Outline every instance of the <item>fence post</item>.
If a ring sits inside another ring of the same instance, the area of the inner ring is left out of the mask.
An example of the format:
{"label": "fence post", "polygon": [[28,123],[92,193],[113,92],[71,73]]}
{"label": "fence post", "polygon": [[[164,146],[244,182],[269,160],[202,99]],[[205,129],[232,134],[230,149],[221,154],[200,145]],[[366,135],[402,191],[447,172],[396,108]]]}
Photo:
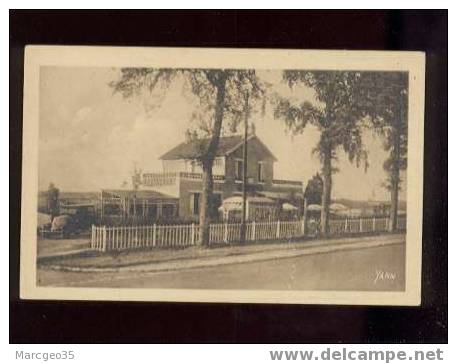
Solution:
{"label": "fence post", "polygon": [[308,221],[308,215],[307,211],[308,209],[308,205],[307,198],[304,198],[304,204],[303,209],[304,207],[303,214],[303,220],[302,231],[302,235],[306,237],[308,233],[307,227],[308,227],[307,219]]}
{"label": "fence post", "polygon": [[195,243],[195,225],[196,224],[192,223],[191,228],[191,245],[194,245]]}
{"label": "fence post", "polygon": [[376,230],[376,217],[373,217],[373,232],[377,231]]}
{"label": "fence post", "polygon": [[256,226],[255,219],[252,223],[252,236],[251,236],[253,241],[255,240],[256,232]]}
{"label": "fence post", "polygon": [[92,223],[91,230],[91,248],[92,250],[94,246],[95,234],[95,227]]}
{"label": "fence post", "polygon": [[152,244],[154,248],[156,245],[156,224],[153,225],[153,229]]}
{"label": "fence post", "polygon": [[363,231],[363,220],[364,219],[360,218],[360,222],[359,231],[361,234]]}
{"label": "fence post", "polygon": [[106,226],[103,226],[103,230],[102,243],[102,250],[104,253],[107,249],[107,233]]}
{"label": "fence post", "polygon": [[279,240],[280,234],[280,220],[278,220],[277,223],[276,238],[278,238]]}
{"label": "fence post", "polygon": [[228,226],[227,222],[225,222],[224,227],[224,242],[227,243],[228,241]]}
{"label": "fence post", "polygon": [[348,229],[348,220],[346,217],[345,222],[344,233],[347,233]]}
{"label": "fence post", "polygon": [[138,225],[136,225],[135,228],[135,239],[134,248],[137,247],[138,247],[139,243],[138,234],[140,226]]}

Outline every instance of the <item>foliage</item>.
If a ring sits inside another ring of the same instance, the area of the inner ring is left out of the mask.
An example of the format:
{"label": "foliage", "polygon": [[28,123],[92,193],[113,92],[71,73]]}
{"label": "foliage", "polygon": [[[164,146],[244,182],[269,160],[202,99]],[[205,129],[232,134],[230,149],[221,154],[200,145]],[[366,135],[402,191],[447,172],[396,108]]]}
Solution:
{"label": "foliage", "polygon": [[308,205],[309,204],[316,204],[321,205],[322,201],[323,185],[323,181],[321,176],[318,172],[313,177],[308,180],[307,186],[306,186],[304,195],[307,200]]}
{"label": "foliage", "polygon": [[377,72],[366,76],[364,80],[364,95],[368,110],[367,114],[370,118],[373,127],[376,133],[382,137],[384,150],[390,153],[383,166],[388,176],[385,186],[389,191],[394,186],[400,184],[399,171],[407,169],[407,150],[408,124],[407,120],[408,114],[408,74],[405,72]]}
{"label": "foliage", "polygon": [[298,106],[288,99],[278,97],[274,113],[275,118],[283,119],[288,129],[294,134],[302,134],[309,123],[314,126],[320,131],[320,139],[313,151],[322,159],[323,153],[327,152],[331,153],[331,158],[335,161],[338,148],[342,148],[348,156],[349,160],[359,166],[362,162],[367,169],[368,165],[367,153],[362,142],[362,132],[360,123],[366,114],[363,105],[359,103],[360,84],[361,76],[360,72],[330,71],[284,71],[283,79],[291,89],[300,83],[314,90],[317,102],[313,103],[308,100],[303,100]]}
{"label": "foliage", "polygon": [[224,88],[223,109],[224,127],[227,132],[236,132],[237,128],[244,118],[245,93],[249,93],[250,103],[250,112],[259,102],[254,102],[264,100],[267,86],[259,80],[254,70],[210,69],[167,69],[145,68],[123,68],[119,79],[109,84],[114,91],[120,93],[125,97],[140,96],[143,91],[147,91],[151,94],[155,90],[162,93],[171,86],[171,82],[181,79],[183,83],[183,90],[187,96],[191,96],[196,102],[196,106],[190,120],[190,127],[185,131],[185,135],[188,140],[212,136],[219,131],[215,124],[214,112],[217,104],[217,88]]}

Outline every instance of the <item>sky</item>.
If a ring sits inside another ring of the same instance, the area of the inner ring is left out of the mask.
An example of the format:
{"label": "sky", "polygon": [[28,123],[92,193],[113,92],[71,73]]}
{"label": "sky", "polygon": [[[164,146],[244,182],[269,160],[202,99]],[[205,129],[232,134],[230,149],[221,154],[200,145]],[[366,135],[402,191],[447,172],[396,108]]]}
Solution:
{"label": "sky", "polygon": [[[109,83],[119,77],[121,71],[113,68],[65,67],[41,67],[40,74],[39,164],[39,189],[44,191],[52,181],[61,191],[98,191],[103,188],[120,188],[124,181],[129,181],[135,164],[145,172],[160,172],[162,167],[159,157],[174,146],[183,141],[195,105],[183,90],[183,83],[177,79],[161,98],[146,95],[125,99],[110,88]],[[268,146],[278,160],[274,167],[274,179],[299,180],[305,182],[320,169],[319,159],[311,153],[319,138],[319,131],[308,125],[303,134],[291,136],[281,121],[273,118],[272,108],[268,104],[264,118],[259,114],[253,114],[250,121],[255,123],[257,136]],[[389,200],[389,193],[381,186],[387,177],[381,166],[388,156],[382,147],[382,141],[366,129],[362,138],[368,151],[369,167],[367,171],[350,164],[344,152],[339,152],[337,165],[340,170],[333,178],[333,198],[348,198],[358,200]],[[304,87],[293,92],[281,81],[281,71],[262,71],[259,76],[272,84],[272,89],[281,94],[315,102],[313,91]],[[401,191],[400,198],[404,200],[405,190]]]}

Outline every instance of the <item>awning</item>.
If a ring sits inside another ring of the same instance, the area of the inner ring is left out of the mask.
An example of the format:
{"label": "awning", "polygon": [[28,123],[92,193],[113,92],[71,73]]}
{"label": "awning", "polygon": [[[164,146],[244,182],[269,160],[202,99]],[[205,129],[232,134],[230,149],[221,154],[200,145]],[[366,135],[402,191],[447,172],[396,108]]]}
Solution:
{"label": "awning", "polygon": [[283,210],[292,211],[296,211],[299,209],[293,205],[289,203],[284,203],[282,204],[282,208]]}
{"label": "awning", "polygon": [[307,210],[312,211],[321,211],[322,207],[320,205],[316,204],[311,204],[307,206]]}
{"label": "awning", "polygon": [[333,203],[330,205],[330,209],[333,211],[347,210],[349,208],[344,205],[339,203]]}
{"label": "awning", "polygon": [[[278,192],[266,191],[262,191],[258,193],[266,197],[274,199],[290,199],[291,195],[291,193],[289,192]],[[299,194],[298,192],[297,194]]]}
{"label": "awning", "polygon": [[[224,199],[222,203],[222,204],[219,208],[219,210],[223,211],[242,210],[243,200],[244,199],[240,196],[234,196]],[[274,205],[275,202],[271,199],[265,197],[261,197],[251,196],[247,198],[247,203],[251,203],[269,205]]]}

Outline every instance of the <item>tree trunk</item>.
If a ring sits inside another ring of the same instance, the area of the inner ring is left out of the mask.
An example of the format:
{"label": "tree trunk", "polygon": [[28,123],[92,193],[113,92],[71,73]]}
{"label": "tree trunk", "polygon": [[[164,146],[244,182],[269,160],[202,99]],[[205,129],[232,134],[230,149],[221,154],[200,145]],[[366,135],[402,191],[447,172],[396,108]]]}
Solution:
{"label": "tree trunk", "polygon": [[211,218],[210,211],[210,203],[213,189],[212,166],[213,162],[209,163],[204,163],[202,167],[203,171],[202,178],[202,191],[200,205],[199,222],[200,228],[199,241],[199,245],[209,245],[209,238]]}
{"label": "tree trunk", "polygon": [[322,171],[323,183],[322,206],[321,211],[321,233],[324,237],[328,236],[329,228],[329,215],[331,199],[332,178],[331,159],[331,151],[324,151],[323,160],[323,167]]}
{"label": "tree trunk", "polygon": [[392,232],[396,231],[397,227],[398,205],[398,199],[400,179],[399,161],[400,155],[400,132],[398,128],[394,128],[393,131],[394,134],[393,155],[394,158],[392,168],[390,174],[390,183],[391,191],[390,189],[391,197],[390,210],[389,227],[389,231]]}
{"label": "tree trunk", "polygon": [[391,201],[390,206],[389,231],[392,232],[396,231],[397,227],[398,211],[398,199],[400,183],[400,159],[401,129],[401,102],[399,102],[397,110],[397,114],[394,120],[392,131],[394,140],[392,153],[393,159],[392,167],[390,171]]}
{"label": "tree trunk", "polygon": [[398,204],[399,184],[399,173],[398,169],[393,171],[393,173],[391,183],[391,196],[389,224],[389,231],[392,232],[396,231],[397,227]]}
{"label": "tree trunk", "polygon": [[210,203],[212,199],[213,185],[212,169],[219,143],[222,126],[225,98],[225,92],[226,76],[222,70],[216,87],[216,100],[213,133],[208,147],[205,154],[202,159],[202,167],[203,171],[202,178],[202,190],[200,207],[199,220],[200,231],[199,235],[198,244],[202,246],[209,246],[209,235],[211,219],[211,212]]}

